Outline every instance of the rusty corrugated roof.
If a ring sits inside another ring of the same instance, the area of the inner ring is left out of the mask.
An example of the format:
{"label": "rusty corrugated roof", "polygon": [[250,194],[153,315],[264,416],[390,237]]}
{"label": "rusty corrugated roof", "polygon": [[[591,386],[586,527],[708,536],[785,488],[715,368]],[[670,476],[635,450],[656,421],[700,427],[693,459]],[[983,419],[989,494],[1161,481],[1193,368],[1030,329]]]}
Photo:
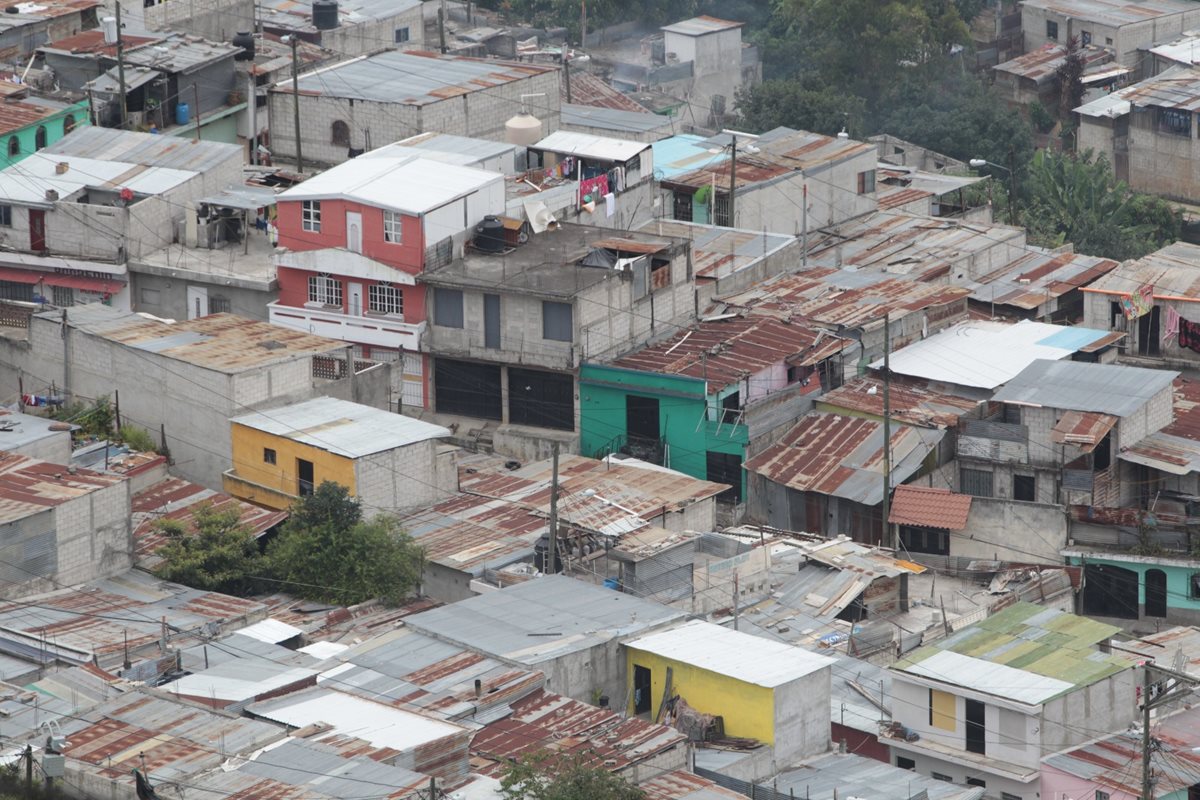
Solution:
{"label": "rusty corrugated roof", "polygon": [[8,522],[23,518],[125,480],[124,476],[53,464],[28,457],[0,451],[0,522]]}
{"label": "rusty corrugated roof", "polygon": [[1095,412],[1067,411],[1051,430],[1050,437],[1054,443],[1074,445],[1087,454],[1095,449],[1117,423],[1117,417],[1107,414]]}
{"label": "rusty corrugated roof", "polygon": [[[892,378],[889,391],[891,417],[898,421],[922,427],[952,428],[958,424],[959,419],[976,411],[981,401],[935,391],[924,381]],[[819,409],[834,411],[841,409],[883,419],[883,381],[873,375],[850,380],[842,386],[825,392],[817,401]]]}
{"label": "rusty corrugated roof", "polygon": [[162,518],[182,522],[190,532],[195,532],[195,514],[201,507],[210,507],[215,510],[237,509],[239,516],[239,523],[247,528],[257,538],[287,519],[288,512],[265,509],[191,482],[172,477],[151,486],[135,494],[132,499],[135,551],[140,560],[151,556],[166,543],[167,537],[156,529],[154,523]]}

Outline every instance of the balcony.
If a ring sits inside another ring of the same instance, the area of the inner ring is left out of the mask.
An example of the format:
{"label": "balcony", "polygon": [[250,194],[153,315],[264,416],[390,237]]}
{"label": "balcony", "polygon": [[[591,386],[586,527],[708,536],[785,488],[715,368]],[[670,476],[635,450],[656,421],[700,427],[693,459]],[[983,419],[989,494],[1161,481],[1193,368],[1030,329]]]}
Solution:
{"label": "balcony", "polygon": [[353,343],[413,351],[419,350],[420,342],[427,323],[407,323],[398,318],[385,316],[355,315],[328,308],[309,308],[283,305],[277,301],[268,304],[269,318],[270,323],[312,334]]}

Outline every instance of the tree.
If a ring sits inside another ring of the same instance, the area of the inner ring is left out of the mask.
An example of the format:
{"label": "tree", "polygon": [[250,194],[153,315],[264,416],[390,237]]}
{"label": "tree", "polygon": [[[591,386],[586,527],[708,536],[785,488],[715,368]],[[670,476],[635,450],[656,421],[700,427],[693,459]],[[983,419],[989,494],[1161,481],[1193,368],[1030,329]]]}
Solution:
{"label": "tree", "polygon": [[1071,36],[1067,43],[1064,61],[1056,70],[1056,79],[1059,87],[1060,97],[1060,118],[1064,120],[1070,120],[1073,110],[1083,104],[1084,87],[1082,80],[1085,68],[1085,59],[1080,49],[1078,37]]}
{"label": "tree", "polygon": [[1133,192],[1125,183],[1116,180],[1105,157],[1094,157],[1090,151],[1077,155],[1040,151],[1034,158],[1022,187],[1026,209],[1024,217],[1031,243],[1053,248],[1067,242],[1073,243],[1077,252],[1119,260],[1138,258],[1179,238],[1181,227],[1181,216],[1162,199]]}
{"label": "tree", "polygon": [[763,82],[738,92],[736,103],[739,118],[738,127],[753,132],[762,132],[781,126],[805,130],[834,136],[845,127],[852,137],[861,135],[864,129],[865,99],[837,91],[827,86],[816,86],[799,79],[782,79]]}
{"label": "tree", "polygon": [[396,517],[381,515],[369,521],[363,521],[360,504],[340,485],[324,481],[313,494],[302,498],[293,505],[289,519],[266,552],[271,574],[290,593],[321,602],[351,605],[377,597],[392,605],[402,602],[419,583],[424,565],[424,551],[403,531]]}
{"label": "tree", "polygon": [[509,766],[501,780],[501,795],[506,800],[646,800],[645,792],[604,768],[601,761],[592,753],[570,754],[542,752],[525,755],[521,760]]}
{"label": "tree", "polygon": [[242,595],[256,590],[264,565],[257,543],[250,529],[240,523],[240,512],[237,508],[215,509],[209,503],[198,507],[194,513],[194,530],[177,520],[164,518],[153,522],[153,528],[169,540],[157,553],[164,560],[154,572],[161,578],[202,590]]}

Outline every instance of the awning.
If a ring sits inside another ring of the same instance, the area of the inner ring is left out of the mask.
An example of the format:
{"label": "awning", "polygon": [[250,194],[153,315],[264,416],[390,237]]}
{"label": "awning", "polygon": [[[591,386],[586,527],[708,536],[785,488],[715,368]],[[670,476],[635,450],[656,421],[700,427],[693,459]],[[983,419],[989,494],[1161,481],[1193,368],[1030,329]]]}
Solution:
{"label": "awning", "polygon": [[1093,451],[1116,424],[1118,418],[1108,414],[1092,412],[1068,411],[1053,428],[1050,435],[1051,440],[1056,443],[1078,446],[1082,452],[1089,453]]}
{"label": "awning", "polygon": [[902,485],[895,488],[889,513],[888,523],[957,531],[966,529],[972,499],[970,495],[958,494],[941,487],[924,487],[909,485]]}
{"label": "awning", "polygon": [[0,281],[5,281],[26,284],[37,284],[41,283],[46,285],[78,289],[91,292],[113,294],[119,292],[125,287],[125,283],[113,278],[98,278],[51,273],[29,270],[0,268]]}

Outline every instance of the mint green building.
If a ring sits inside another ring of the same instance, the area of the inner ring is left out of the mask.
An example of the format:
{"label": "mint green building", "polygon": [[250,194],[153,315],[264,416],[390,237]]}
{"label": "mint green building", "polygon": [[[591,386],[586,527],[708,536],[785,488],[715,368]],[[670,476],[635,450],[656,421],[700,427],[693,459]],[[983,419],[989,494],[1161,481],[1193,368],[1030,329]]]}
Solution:
{"label": "mint green building", "polygon": [[1200,624],[1200,560],[1188,557],[1187,553],[1146,556],[1127,552],[1073,548],[1062,551],[1068,565],[1083,566],[1082,611],[1085,615],[1120,619],[1188,625]]}
{"label": "mint green building", "polygon": [[580,367],[580,450],[583,455],[600,458],[611,453],[623,453],[662,465],[697,478],[729,484],[733,487],[724,499],[740,503],[746,495],[745,471],[741,467],[749,440],[748,427],[739,421],[729,421],[730,415],[706,394],[706,380],[689,376],[640,371],[613,366],[585,363]]}
{"label": "mint green building", "polygon": [[72,130],[90,124],[87,101],[68,103],[37,97],[23,96],[15,100],[9,99],[0,106],[0,139],[3,157],[0,161],[0,168],[11,166],[37,151],[56,142]]}

